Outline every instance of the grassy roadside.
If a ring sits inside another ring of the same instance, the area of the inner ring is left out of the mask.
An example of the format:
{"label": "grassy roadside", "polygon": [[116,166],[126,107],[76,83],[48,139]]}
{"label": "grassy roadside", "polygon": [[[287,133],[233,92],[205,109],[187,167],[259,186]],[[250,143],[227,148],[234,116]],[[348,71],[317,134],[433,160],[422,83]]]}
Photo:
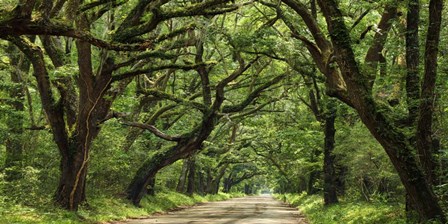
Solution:
{"label": "grassy roadside", "polygon": [[307,218],[312,224],[333,224],[345,223],[349,224],[360,223],[369,224],[377,223],[400,224],[406,223],[406,221],[403,206],[376,202],[369,203],[367,202],[341,202],[335,205],[324,207],[322,197],[318,195],[313,195],[309,196],[304,193],[302,194],[287,194],[275,195],[276,198],[298,208]]}
{"label": "grassy roadside", "polygon": [[233,197],[244,196],[241,194],[230,194],[220,193],[216,195],[205,195],[207,196],[194,195],[191,197],[175,192],[168,191],[159,193],[155,196],[148,196],[143,199],[140,208],[134,206],[124,199],[102,196],[96,197],[89,200],[89,205],[83,207],[77,212],[70,212],[51,206],[35,208],[22,205],[12,204],[6,202],[0,203],[0,224],[7,223],[23,223],[27,224],[41,223],[50,224],[48,223],[63,224],[94,223],[105,223],[111,221],[123,220],[129,218],[134,218],[147,216],[157,212],[161,212],[183,206],[190,206],[199,203],[213,201],[225,200]]}

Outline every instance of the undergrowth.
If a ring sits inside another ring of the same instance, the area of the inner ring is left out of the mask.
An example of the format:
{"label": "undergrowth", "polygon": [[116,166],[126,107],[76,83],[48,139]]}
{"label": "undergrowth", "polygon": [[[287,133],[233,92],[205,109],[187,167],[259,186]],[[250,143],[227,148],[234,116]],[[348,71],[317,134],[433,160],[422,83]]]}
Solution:
{"label": "undergrowth", "polygon": [[51,204],[37,208],[13,203],[0,196],[0,224],[19,223],[31,224],[40,223],[68,224],[89,223],[103,223],[111,221],[123,220],[129,218],[145,217],[158,212],[162,212],[179,207],[186,206],[190,206],[199,203],[229,199],[233,197],[239,197],[243,194],[234,193],[230,194],[220,193],[213,195],[200,196],[200,195],[187,196],[176,192],[167,191],[158,193],[156,196],[146,196],[141,203],[141,207],[135,207],[128,201],[122,198],[118,198],[110,196],[99,196],[91,198],[88,204],[81,207],[78,212],[69,212],[58,208]]}
{"label": "undergrowth", "polygon": [[343,201],[337,204],[329,206],[324,206],[323,199],[320,195],[308,195],[305,193],[300,194],[288,194],[276,195],[277,198],[299,209],[307,218],[312,224],[338,224],[342,223],[353,224],[369,224],[378,223],[399,224],[406,223],[404,208],[398,204],[391,204],[379,202],[345,202]]}

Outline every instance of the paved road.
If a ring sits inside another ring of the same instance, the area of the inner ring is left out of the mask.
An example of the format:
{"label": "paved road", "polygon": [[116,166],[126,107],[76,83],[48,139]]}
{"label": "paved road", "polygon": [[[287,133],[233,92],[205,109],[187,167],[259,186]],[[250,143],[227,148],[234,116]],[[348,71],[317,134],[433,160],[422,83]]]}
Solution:
{"label": "paved road", "polygon": [[205,203],[201,205],[165,214],[157,215],[144,219],[139,219],[131,220],[122,223],[131,224],[166,223],[174,223],[178,224],[182,223],[195,224],[201,223],[202,224],[260,224],[307,224],[306,220],[298,213],[297,209],[291,208],[274,199],[270,196],[266,195],[267,196],[255,196],[240,198],[236,198],[225,201]]}

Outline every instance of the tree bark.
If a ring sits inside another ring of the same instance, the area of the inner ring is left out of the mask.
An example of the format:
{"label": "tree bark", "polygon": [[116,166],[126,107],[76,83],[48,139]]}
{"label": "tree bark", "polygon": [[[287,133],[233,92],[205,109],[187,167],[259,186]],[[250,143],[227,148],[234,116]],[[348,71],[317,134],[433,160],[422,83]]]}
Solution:
{"label": "tree bark", "polygon": [[308,180],[307,189],[307,193],[308,195],[312,195],[318,193],[318,190],[314,185],[318,179],[321,173],[321,171],[319,170],[314,170],[310,172]]}
{"label": "tree bark", "polygon": [[230,188],[231,190],[233,179],[232,181],[233,176],[232,178],[232,172],[228,177],[224,178],[223,185],[224,183],[223,192],[226,193],[230,192]]}
{"label": "tree bark", "polygon": [[335,103],[333,99],[329,99],[329,102],[327,102],[327,112],[325,115],[325,128],[324,133],[325,137],[324,152],[324,163],[323,167],[324,173],[324,201],[325,205],[329,205],[333,204],[338,203],[336,183],[336,178],[337,178],[335,170],[335,157],[333,153],[335,141],[335,135],[336,131],[335,126],[336,111],[336,107]]}
{"label": "tree bark", "polygon": [[[321,174],[321,170],[314,170],[310,172],[308,180],[307,192],[309,195],[316,194],[318,191],[318,189],[314,186],[317,180],[320,178]],[[311,156],[310,162],[314,162],[313,163],[317,162],[318,158],[321,154],[322,152],[321,150],[316,148],[317,149],[313,149],[313,153],[312,151]]]}
{"label": "tree bark", "polygon": [[204,178],[204,174],[201,169],[200,171],[199,169],[198,174],[198,180],[197,193],[201,194],[199,195],[203,195],[205,194],[206,178]]}
{"label": "tree bark", "polygon": [[55,198],[56,202],[64,208],[71,210],[77,210],[79,205],[86,200],[86,194],[85,189],[87,173],[87,163],[85,165],[84,154],[88,152],[83,149],[82,150],[83,146],[79,145],[76,140],[72,139],[71,143],[69,148],[65,149],[71,156],[63,156],[61,159],[61,175],[59,180],[59,184],[56,193]]}
{"label": "tree bark", "polygon": [[[408,109],[408,122],[409,126],[414,126],[418,117],[419,113],[420,85],[419,87],[420,80],[419,75],[420,46],[419,43],[419,35],[420,5],[419,0],[410,0],[408,4],[406,27],[406,67],[407,71],[406,78],[406,90],[407,98],[406,98]],[[406,204],[405,208],[408,221],[411,220],[416,219],[415,214],[416,214],[415,205],[413,205],[409,194],[405,196]],[[412,143],[416,142],[415,136],[411,139]]]}
{"label": "tree bark", "polygon": [[420,16],[420,7],[419,0],[410,0],[408,4],[407,20],[406,25],[406,65],[407,69],[406,80],[406,88],[409,119],[409,124],[412,125],[414,124],[418,116],[418,107],[420,96],[420,89],[419,82],[420,84],[419,73],[419,58],[420,60],[419,47],[420,49],[418,32]]}
{"label": "tree bark", "polygon": [[431,0],[429,6],[429,21],[425,52],[425,71],[421,90],[421,99],[419,109],[419,115],[417,122],[417,132],[416,136],[418,157],[428,180],[429,184],[437,184],[436,165],[437,167],[434,157],[433,147],[432,128],[435,99],[435,92],[438,61],[437,63],[442,18],[443,0]]}
{"label": "tree bark", "polygon": [[245,184],[244,187],[244,193],[247,195],[249,195],[253,193],[251,185],[247,184]]}
{"label": "tree bark", "polygon": [[178,182],[176,189],[177,192],[182,193],[185,191],[185,184],[188,171],[188,162],[189,161],[185,160],[183,162],[181,173],[179,177]]}
{"label": "tree bark", "polygon": [[151,196],[154,196],[155,194],[155,189],[156,179],[155,175],[149,178],[149,179],[146,193]]}
{"label": "tree bark", "polygon": [[189,195],[193,195],[196,189],[195,188],[195,182],[196,168],[195,159],[194,157],[190,157],[188,161],[189,171],[188,176],[187,193]]}

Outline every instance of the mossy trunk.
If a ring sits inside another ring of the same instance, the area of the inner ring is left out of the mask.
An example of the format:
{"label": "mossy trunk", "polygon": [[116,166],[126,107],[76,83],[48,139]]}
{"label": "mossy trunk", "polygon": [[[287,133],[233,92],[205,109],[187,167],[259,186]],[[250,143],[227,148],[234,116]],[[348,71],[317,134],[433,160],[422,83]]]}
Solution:
{"label": "mossy trunk", "polygon": [[86,157],[88,153],[88,149],[84,150],[82,145],[76,143],[78,142],[72,142],[69,149],[67,149],[68,153],[67,156],[63,156],[61,160],[61,175],[59,181],[58,187],[55,196],[55,201],[62,207],[69,210],[76,211],[81,203],[85,202],[86,198],[86,188],[87,166],[88,166]]}

